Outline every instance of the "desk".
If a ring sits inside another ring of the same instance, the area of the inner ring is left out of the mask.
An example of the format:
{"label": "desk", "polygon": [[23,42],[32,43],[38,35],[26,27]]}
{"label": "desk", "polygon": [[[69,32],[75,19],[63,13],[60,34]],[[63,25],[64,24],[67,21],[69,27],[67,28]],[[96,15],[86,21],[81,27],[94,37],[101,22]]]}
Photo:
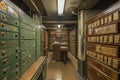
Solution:
{"label": "desk", "polygon": [[[56,42],[53,44],[53,60],[66,60],[64,58],[67,57],[68,49],[67,45],[63,45],[62,43]],[[64,56],[65,56],[66,57],[64,57]],[[68,58],[66,58],[66,59],[67,59]]]}

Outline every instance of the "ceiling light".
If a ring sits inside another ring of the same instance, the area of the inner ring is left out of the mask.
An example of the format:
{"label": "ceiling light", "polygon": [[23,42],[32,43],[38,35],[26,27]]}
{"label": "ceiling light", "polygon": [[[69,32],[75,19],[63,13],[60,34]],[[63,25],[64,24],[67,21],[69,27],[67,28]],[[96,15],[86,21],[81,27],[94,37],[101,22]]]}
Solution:
{"label": "ceiling light", "polygon": [[61,15],[63,14],[64,8],[65,0],[58,0],[58,14]]}
{"label": "ceiling light", "polygon": [[58,26],[59,30],[61,26],[59,24]]}

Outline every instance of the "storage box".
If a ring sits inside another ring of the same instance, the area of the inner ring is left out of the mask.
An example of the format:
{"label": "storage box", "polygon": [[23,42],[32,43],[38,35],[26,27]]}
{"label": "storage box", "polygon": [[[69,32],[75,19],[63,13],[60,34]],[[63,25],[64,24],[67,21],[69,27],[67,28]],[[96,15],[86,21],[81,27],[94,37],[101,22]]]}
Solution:
{"label": "storage box", "polygon": [[119,71],[120,71],[120,61],[117,59],[113,59],[112,66],[114,68]]}
{"label": "storage box", "polygon": [[113,13],[113,21],[118,20],[119,20],[119,15],[120,17],[119,12],[120,11],[117,11]]}

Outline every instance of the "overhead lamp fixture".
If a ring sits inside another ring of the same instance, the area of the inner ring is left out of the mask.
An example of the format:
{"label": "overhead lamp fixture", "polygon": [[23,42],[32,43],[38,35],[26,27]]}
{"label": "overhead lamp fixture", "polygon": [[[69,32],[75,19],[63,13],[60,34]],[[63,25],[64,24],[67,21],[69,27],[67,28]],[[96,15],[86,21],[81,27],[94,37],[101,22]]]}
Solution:
{"label": "overhead lamp fixture", "polygon": [[58,0],[58,15],[62,15],[64,10],[65,0]]}
{"label": "overhead lamp fixture", "polygon": [[60,29],[60,27],[62,26],[58,25],[58,29]]}

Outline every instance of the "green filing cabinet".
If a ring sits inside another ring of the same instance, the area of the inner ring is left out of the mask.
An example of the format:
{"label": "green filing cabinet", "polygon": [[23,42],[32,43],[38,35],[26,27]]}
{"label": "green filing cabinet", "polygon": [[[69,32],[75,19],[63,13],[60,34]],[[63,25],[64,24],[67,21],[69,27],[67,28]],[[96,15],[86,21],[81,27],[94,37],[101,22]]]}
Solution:
{"label": "green filing cabinet", "polygon": [[[23,73],[40,57],[42,53],[42,38],[41,27],[37,32],[36,27],[37,26],[41,26],[38,24],[32,19],[27,15],[20,9],[9,0],[3,0],[1,1],[0,2],[1,3],[0,6],[0,80],[19,80],[19,79]],[[2,8],[1,5],[1,4],[6,6],[4,7],[6,8]],[[37,56],[37,59],[36,58]],[[11,77],[12,76],[14,77]]]}

